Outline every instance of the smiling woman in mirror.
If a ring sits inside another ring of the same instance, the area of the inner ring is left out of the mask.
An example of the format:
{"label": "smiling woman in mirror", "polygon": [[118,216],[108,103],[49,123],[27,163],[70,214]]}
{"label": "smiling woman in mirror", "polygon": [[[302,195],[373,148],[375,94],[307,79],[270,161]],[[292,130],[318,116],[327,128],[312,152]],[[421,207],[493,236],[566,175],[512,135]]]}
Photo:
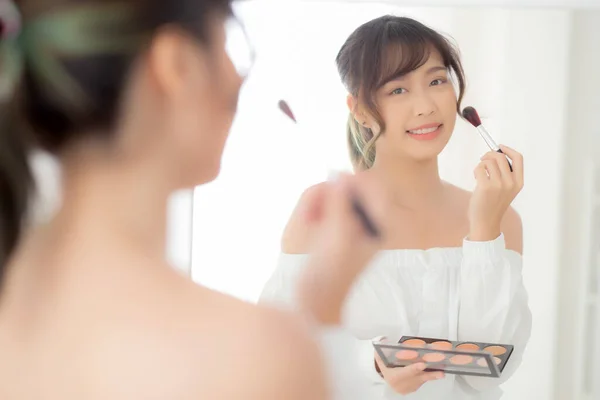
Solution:
{"label": "smiling woman in mirror", "polygon": [[[348,92],[347,102],[349,110],[347,133],[350,156],[357,175],[372,176],[384,182],[394,205],[387,216],[393,227],[386,237],[383,248],[353,287],[343,309],[343,324],[356,340],[353,344],[365,356],[360,366],[371,381],[372,399],[395,399],[409,394],[410,399],[500,399],[502,392],[499,386],[513,375],[520,362],[531,332],[531,315],[522,276],[522,227],[520,217],[510,205],[523,186],[523,162],[520,153],[501,145],[504,154],[489,151],[474,168],[475,190],[469,192],[443,181],[439,175],[438,157],[451,138],[465,90],[465,77],[457,49],[444,36],[413,19],[384,15],[362,25],[349,36],[336,57],[339,74]],[[395,341],[404,336],[418,336],[458,342],[498,343],[514,346],[514,350],[500,377],[492,378],[429,370],[425,359],[404,368],[387,368],[375,354],[371,341],[382,336]],[[313,230],[307,223],[306,199],[318,197],[324,186],[320,184],[306,190],[284,231],[279,265],[263,291],[261,301],[295,308],[298,297],[296,286],[311,249],[317,244]],[[511,159],[513,172],[506,161],[506,155]],[[313,292],[317,302],[320,291]]]}

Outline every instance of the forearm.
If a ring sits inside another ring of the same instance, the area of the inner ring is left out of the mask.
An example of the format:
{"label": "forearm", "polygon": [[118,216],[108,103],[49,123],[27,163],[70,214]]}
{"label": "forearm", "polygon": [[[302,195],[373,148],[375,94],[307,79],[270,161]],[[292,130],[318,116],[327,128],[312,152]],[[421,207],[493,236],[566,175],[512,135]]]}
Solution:
{"label": "forearm", "polygon": [[[343,306],[345,302],[346,296],[352,285],[352,280],[344,281],[340,278],[341,274],[337,274],[329,268],[322,268],[324,262],[315,260],[311,260],[307,266],[305,273],[301,276],[298,282],[298,304],[301,310],[309,314],[319,323],[325,325],[340,325]],[[311,265],[318,265],[319,267],[311,267]]]}

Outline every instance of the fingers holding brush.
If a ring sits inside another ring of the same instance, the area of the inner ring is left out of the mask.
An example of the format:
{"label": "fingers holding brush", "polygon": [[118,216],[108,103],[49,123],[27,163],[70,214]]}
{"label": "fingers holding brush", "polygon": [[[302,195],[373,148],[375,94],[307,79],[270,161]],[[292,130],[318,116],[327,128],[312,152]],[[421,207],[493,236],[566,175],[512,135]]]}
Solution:
{"label": "fingers holding brush", "polygon": [[[523,174],[523,159],[522,155],[513,149],[506,146],[501,146],[502,152],[487,152],[480,160],[490,161],[494,161],[501,175],[504,187],[517,193],[522,189],[524,181]],[[506,162],[508,158],[511,162],[510,164]]]}
{"label": "fingers holding brush", "polygon": [[481,159],[490,175],[490,179],[496,186],[505,188],[511,190],[514,185],[515,187],[514,177],[511,171],[510,167],[504,154],[496,152],[487,152]]}
{"label": "fingers holding brush", "polygon": [[[501,233],[501,223],[506,212],[517,195],[523,187],[523,158],[518,152],[505,146],[501,146],[503,153],[492,151],[485,154],[475,169],[474,173],[477,183],[469,204],[470,239],[477,241],[493,240]],[[512,172],[507,161],[508,156],[514,164]]]}
{"label": "fingers holding brush", "polygon": [[371,258],[380,250],[385,232],[385,217],[388,213],[387,207],[388,201],[382,186],[371,179],[343,174],[322,185],[320,196],[314,196],[312,200],[319,203],[310,206],[315,210],[305,215],[312,217],[304,220],[311,225],[311,244],[309,248],[310,257],[299,286],[298,299],[302,309],[311,314],[314,320],[327,325],[340,323],[341,311],[347,294],[356,278],[368,264]]}
{"label": "fingers holding brush", "polygon": [[505,155],[503,151],[498,146],[498,150],[496,150],[496,153],[504,155],[504,159],[506,162],[508,166],[509,171],[512,172],[513,172],[512,162],[511,161],[509,157]]}
{"label": "fingers holding brush", "polygon": [[330,183],[332,189],[328,196],[324,210],[324,215],[328,217],[329,223],[322,226],[329,242],[328,247],[333,248],[338,247],[348,253],[364,251],[365,254],[369,254],[380,246],[380,240],[384,234],[385,228],[384,224],[387,211],[387,197],[382,190],[382,186],[371,179],[364,179],[360,176],[341,175]]}
{"label": "fingers holding brush", "polygon": [[524,162],[522,154],[513,149],[509,147],[504,145],[500,145],[500,148],[505,155],[512,160],[512,164],[513,174],[519,191],[523,188],[524,184]]}

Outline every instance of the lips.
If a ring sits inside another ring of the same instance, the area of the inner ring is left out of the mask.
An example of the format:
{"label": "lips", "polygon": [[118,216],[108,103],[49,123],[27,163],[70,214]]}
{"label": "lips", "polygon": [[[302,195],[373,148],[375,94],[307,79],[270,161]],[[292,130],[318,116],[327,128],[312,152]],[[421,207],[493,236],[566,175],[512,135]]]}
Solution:
{"label": "lips", "polygon": [[410,134],[417,135],[429,134],[434,132],[439,129],[442,125],[443,124],[435,123],[431,123],[433,124],[428,124],[417,127],[413,129],[407,130],[406,132]]}
{"label": "lips", "polygon": [[412,139],[422,141],[426,141],[433,140],[437,138],[441,132],[444,124],[428,124],[430,125],[425,125],[417,128],[406,131],[407,135]]}

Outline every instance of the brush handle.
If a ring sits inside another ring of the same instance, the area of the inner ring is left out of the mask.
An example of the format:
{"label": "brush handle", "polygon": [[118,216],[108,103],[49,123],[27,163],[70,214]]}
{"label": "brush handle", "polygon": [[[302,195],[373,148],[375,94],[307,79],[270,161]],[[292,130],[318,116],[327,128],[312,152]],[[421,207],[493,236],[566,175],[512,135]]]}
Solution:
{"label": "brush handle", "polygon": [[361,202],[354,193],[351,197],[352,208],[355,213],[360,221],[367,234],[373,238],[378,238],[381,236],[379,230],[367,213]]}
{"label": "brush handle", "polygon": [[491,150],[496,152],[500,151],[499,147],[492,138],[483,125],[480,125],[476,127],[481,136]]}
{"label": "brush handle", "polygon": [[[350,199],[353,211],[361,223],[363,227],[369,236],[376,239],[380,238],[381,235],[379,230],[376,225],[366,211],[361,202],[356,194],[352,194]],[[297,125],[297,121],[295,118],[291,109],[284,100],[279,101],[279,107],[282,112],[293,122]]]}
{"label": "brush handle", "polygon": [[[507,156],[506,158],[509,165],[510,171],[513,172],[512,164],[510,160],[509,160]],[[497,149],[499,150],[496,150],[496,152],[503,154],[504,154],[502,150],[501,149]]]}
{"label": "brush handle", "polygon": [[[478,125],[477,129],[483,139],[491,150],[499,153],[504,154],[502,151],[492,138],[483,125]],[[507,156],[507,160],[511,173],[513,170],[511,161],[510,161]]]}

